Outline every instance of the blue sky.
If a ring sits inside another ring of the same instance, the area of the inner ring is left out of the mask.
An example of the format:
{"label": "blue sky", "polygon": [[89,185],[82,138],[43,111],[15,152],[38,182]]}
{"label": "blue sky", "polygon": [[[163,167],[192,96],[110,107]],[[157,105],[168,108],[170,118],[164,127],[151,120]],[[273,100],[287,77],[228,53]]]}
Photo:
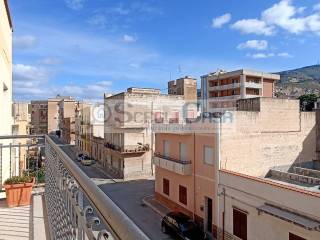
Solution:
{"label": "blue sky", "polygon": [[260,1],[252,0],[208,0],[70,0],[11,0],[10,5],[14,26],[14,97],[18,100],[25,100],[47,98],[57,94],[72,95],[80,99],[102,99],[104,92],[116,93],[132,86],[143,87],[154,87],[166,90],[167,81],[186,75],[191,75],[199,80],[200,76],[217,69],[234,70],[240,68],[247,68],[273,72],[315,64],[320,58],[320,0],[266,0]]}

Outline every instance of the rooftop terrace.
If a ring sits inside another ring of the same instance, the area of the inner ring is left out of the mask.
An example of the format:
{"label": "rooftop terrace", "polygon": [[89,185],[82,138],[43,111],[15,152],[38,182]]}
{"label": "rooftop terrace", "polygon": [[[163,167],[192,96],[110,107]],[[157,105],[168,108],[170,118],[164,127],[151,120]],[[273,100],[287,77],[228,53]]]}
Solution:
{"label": "rooftop terrace", "polygon": [[311,161],[307,162],[304,162],[291,165],[278,166],[271,169],[266,176],[268,179],[287,184],[287,185],[294,186],[300,189],[312,192],[320,193],[320,161]]}

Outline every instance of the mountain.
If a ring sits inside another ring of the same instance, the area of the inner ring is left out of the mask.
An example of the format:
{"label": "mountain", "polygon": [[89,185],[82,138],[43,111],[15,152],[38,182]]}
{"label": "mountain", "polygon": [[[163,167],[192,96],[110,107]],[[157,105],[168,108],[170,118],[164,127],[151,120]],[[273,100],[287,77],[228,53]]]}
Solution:
{"label": "mountain", "polygon": [[308,66],[292,70],[283,71],[277,73],[281,77],[279,82],[276,85],[276,96],[287,96],[298,97],[302,95],[307,94],[313,93],[318,94],[320,93],[320,65],[311,65],[313,66]]}

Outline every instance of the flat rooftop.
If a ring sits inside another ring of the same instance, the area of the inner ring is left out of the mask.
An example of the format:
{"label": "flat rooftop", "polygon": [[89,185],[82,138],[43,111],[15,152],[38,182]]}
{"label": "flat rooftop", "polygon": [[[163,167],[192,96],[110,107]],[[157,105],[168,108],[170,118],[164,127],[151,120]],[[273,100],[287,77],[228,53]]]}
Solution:
{"label": "flat rooftop", "polygon": [[211,73],[201,76],[207,78],[210,78],[210,80],[221,79],[239,76],[240,75],[246,75],[256,77],[261,77],[274,80],[280,80],[280,75],[276,74],[268,73],[260,71],[254,70],[245,69],[242,69],[233,71],[225,72],[223,71]]}
{"label": "flat rooftop", "polygon": [[310,161],[306,162],[298,163],[291,165],[278,166],[270,169],[266,176],[267,179],[283,184],[301,189],[307,191],[318,193],[320,193],[320,161]]}

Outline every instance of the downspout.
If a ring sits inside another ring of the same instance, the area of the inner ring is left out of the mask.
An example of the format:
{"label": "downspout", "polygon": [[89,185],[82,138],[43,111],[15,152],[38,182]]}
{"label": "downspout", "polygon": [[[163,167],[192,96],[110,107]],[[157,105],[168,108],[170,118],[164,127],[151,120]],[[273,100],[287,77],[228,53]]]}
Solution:
{"label": "downspout", "polygon": [[196,199],[195,194],[196,194],[195,181],[195,171],[196,155],[196,148],[195,141],[196,143],[195,138],[195,133],[194,131],[193,138],[194,146],[193,150],[194,154],[193,159],[193,186],[194,184],[193,188],[193,192],[194,190],[193,195],[194,199],[193,214],[193,219],[195,222],[195,216],[196,206],[196,202],[195,204]]}
{"label": "downspout", "polygon": [[224,240],[225,238],[225,201],[226,199],[225,188],[223,188],[223,212],[222,216],[223,220],[222,233],[223,238],[222,239]]}
{"label": "downspout", "polygon": [[[215,137],[216,143],[216,166],[215,170],[216,176],[215,187],[217,199],[217,207],[216,211],[217,225],[217,234],[219,229],[220,223],[220,208],[219,193],[219,189],[220,177],[219,172],[221,164],[221,152],[220,154],[221,146],[221,121],[222,121],[221,117],[219,117],[217,122],[214,122],[217,124],[216,129],[216,139]],[[224,240],[224,224],[225,222],[224,217],[224,213],[223,211],[222,222],[223,240]]]}

